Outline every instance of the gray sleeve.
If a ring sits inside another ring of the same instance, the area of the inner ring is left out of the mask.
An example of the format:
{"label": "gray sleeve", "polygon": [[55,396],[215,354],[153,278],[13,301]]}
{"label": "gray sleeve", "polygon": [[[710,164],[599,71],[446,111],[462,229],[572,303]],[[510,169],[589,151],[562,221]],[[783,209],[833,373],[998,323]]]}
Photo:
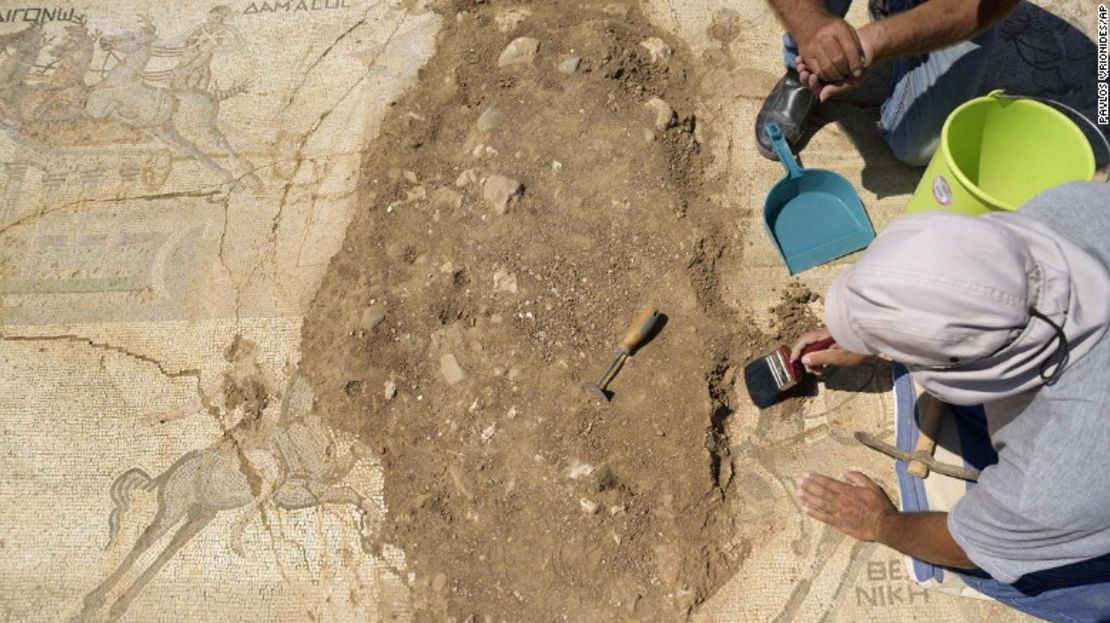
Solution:
{"label": "gray sleeve", "polygon": [[949,531],[971,561],[999,581],[1012,584],[1026,574],[1080,562],[1104,553],[1107,542],[1105,529],[1094,528],[1089,522],[1069,523],[1066,518],[1058,525],[1048,525],[1011,510],[987,487],[980,485],[972,489],[954,506],[947,519]]}
{"label": "gray sleeve", "polygon": [[1019,208],[1021,213],[1045,223],[1058,233],[1068,238],[1095,255],[1107,262],[1108,250],[1107,236],[1110,232],[1110,182],[1071,182],[1051,188],[1035,196]]}
{"label": "gray sleeve", "polygon": [[[1047,568],[1059,566],[1054,560],[1042,565],[1028,559],[1034,554],[1030,547],[1030,539],[1041,542],[1046,536],[1044,527],[1035,525],[1020,515],[1009,510],[1008,505],[994,496],[988,481],[982,481],[957,502],[948,515],[947,523],[950,533],[972,562],[998,580],[1007,583],[1013,583],[1034,567]],[[994,467],[989,467],[983,471],[982,478],[986,480],[991,471],[996,471]]]}
{"label": "gray sleeve", "polygon": [[953,508],[948,517],[948,529],[971,561],[1000,581],[1013,583],[1026,574],[1079,562],[1110,552],[1110,489],[1104,485],[1101,467],[1110,445],[1110,434],[1102,408],[1079,406],[1077,399],[1068,413],[1027,411],[1018,418],[1043,418],[1053,424],[1041,430],[1033,444],[1026,447],[1002,447],[998,463],[983,470],[979,481]]}

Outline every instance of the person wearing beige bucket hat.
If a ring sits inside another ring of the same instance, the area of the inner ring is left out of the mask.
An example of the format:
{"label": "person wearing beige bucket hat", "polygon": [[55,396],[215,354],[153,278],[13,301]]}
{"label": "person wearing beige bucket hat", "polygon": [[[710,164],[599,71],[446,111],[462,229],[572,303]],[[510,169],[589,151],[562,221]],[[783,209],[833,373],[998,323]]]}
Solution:
{"label": "person wearing beige bucket hat", "polygon": [[952,405],[983,405],[998,462],[983,469],[978,482],[947,512],[900,513],[877,484],[859,471],[847,471],[842,481],[819,474],[804,474],[797,492],[807,514],[854,537],[882,543],[916,559],[955,570],[973,588],[1015,608],[1052,621],[1110,621],[1110,488],[1105,479],[1105,466],[1110,463],[1110,185],[1082,181],[1055,187],[1033,198],[1017,212],[997,212],[977,217],[934,211],[892,221],[857,262],[837,278],[824,299],[827,329],[804,335],[793,348],[796,358],[805,345],[832,335],[835,347],[800,358],[810,370],[856,364],[879,353],[902,364],[925,391]]}

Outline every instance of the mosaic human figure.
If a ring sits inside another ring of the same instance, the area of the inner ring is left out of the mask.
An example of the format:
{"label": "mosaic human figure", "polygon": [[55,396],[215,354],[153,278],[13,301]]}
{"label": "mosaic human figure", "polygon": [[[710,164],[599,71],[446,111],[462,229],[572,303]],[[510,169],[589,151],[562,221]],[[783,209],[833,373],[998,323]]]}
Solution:
{"label": "mosaic human figure", "polygon": [[35,67],[42,49],[46,43],[46,37],[39,23],[35,23],[19,31],[0,36],[0,110],[0,114],[10,122],[17,119],[16,109],[28,90],[26,79]]}
{"label": "mosaic human figure", "polygon": [[64,38],[48,51],[58,60],[51,67],[44,80],[29,91],[21,103],[19,116],[23,121],[42,122],[72,120],[80,117],[89,87],[85,79],[93,61],[96,39],[83,23],[75,23],[66,25]]}
{"label": "mosaic human figure", "polygon": [[229,7],[220,4],[209,11],[207,20],[190,33],[185,40],[181,50],[181,57],[171,73],[170,88],[181,91],[189,90],[205,92],[210,89],[212,81],[211,63],[215,52],[223,47],[237,47],[242,44],[243,38],[240,32],[230,23],[235,14]]}

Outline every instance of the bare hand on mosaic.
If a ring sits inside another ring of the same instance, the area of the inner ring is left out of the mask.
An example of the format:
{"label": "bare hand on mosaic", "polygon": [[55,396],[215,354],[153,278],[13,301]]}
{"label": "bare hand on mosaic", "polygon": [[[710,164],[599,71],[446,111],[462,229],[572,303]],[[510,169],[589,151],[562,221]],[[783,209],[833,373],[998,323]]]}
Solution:
{"label": "bare hand on mosaic", "polygon": [[881,525],[884,519],[899,512],[882,488],[866,475],[854,470],[845,470],[843,482],[818,473],[807,473],[803,475],[796,492],[806,514],[835,528],[845,534],[864,541],[879,541]]}

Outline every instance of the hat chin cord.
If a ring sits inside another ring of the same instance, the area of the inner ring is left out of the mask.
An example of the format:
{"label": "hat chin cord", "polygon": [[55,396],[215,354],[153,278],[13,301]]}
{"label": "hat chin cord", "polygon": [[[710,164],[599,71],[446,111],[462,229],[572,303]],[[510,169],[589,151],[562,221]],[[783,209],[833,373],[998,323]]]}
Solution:
{"label": "hat chin cord", "polygon": [[[1062,328],[1045,315],[1040,312],[1033,307],[1029,307],[1028,312],[1031,318],[1037,318],[1049,324],[1054,330],[1054,339],[1047,341],[1033,356],[1039,356],[1055,343],[1057,343],[1057,351],[1047,358],[1041,363],[1039,372],[1046,385],[1052,386],[1056,383],[1066,367],[1070,356],[1070,350],[1065,333]],[[1057,358],[1055,353],[1062,353],[1057,364],[1051,374],[1046,374],[1047,370],[1053,359]]]}

